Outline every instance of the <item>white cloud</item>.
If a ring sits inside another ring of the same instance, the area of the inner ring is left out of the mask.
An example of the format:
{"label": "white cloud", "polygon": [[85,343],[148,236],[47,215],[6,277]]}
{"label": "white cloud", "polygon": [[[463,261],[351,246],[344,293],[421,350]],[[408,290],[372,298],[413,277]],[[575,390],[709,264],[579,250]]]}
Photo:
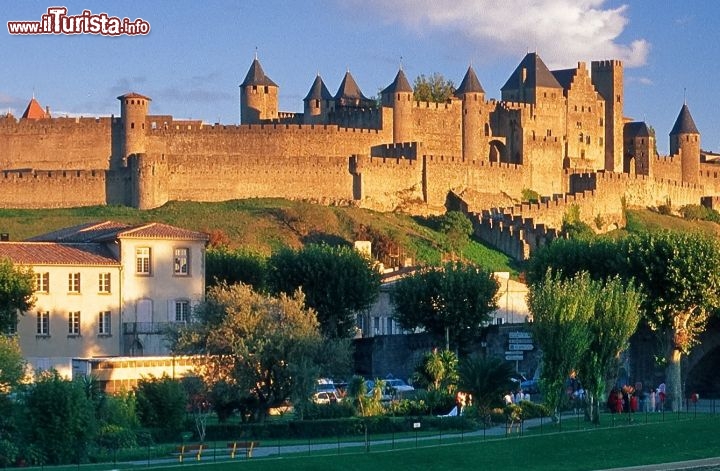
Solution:
{"label": "white cloud", "polygon": [[617,40],[628,24],[627,5],[611,8],[602,6],[607,0],[365,0],[354,0],[355,5],[362,5],[388,22],[402,24],[418,33],[435,29],[460,34],[483,50],[500,54],[521,54],[527,51],[536,51],[551,68],[576,65],[577,60],[622,59],[628,68],[645,64],[650,47],[649,42],[644,39],[637,39],[625,45]]}

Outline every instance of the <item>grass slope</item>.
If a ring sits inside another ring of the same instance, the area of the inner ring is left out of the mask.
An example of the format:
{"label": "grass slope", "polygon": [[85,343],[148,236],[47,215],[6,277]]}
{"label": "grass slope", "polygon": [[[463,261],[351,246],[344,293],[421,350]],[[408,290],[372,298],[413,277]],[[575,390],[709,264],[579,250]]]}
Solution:
{"label": "grass slope", "polygon": [[[399,244],[398,257],[401,261],[408,256],[422,264],[439,264],[445,255],[442,249],[444,236],[433,228],[429,221],[399,213],[383,213],[351,207],[333,207],[280,199],[249,199],[212,203],[188,202],[171,202],[159,208],[143,211],[121,206],[102,206],[62,209],[0,209],[0,232],[9,233],[12,240],[19,240],[58,229],[88,222],[115,220],[128,223],[159,222],[210,233],[213,240],[221,241],[232,247],[243,247],[266,255],[283,246],[296,247],[315,242],[342,243],[348,244],[369,233],[381,234]],[[518,269],[507,256],[473,240],[462,256],[494,271],[509,271],[515,275]]]}

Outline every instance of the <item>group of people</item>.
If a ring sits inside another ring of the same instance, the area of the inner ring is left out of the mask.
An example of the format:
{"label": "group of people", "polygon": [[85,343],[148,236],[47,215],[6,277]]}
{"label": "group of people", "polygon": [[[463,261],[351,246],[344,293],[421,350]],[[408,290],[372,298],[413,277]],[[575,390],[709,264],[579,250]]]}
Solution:
{"label": "group of people", "polygon": [[522,401],[530,401],[530,394],[526,393],[521,389],[518,389],[514,395],[512,391],[507,391],[503,398],[505,405],[518,404]]}
{"label": "group of people", "polygon": [[665,383],[661,383],[657,388],[650,388],[649,394],[643,390],[641,385],[632,386],[628,385],[621,387],[616,387],[611,390],[607,402],[608,410],[612,413],[632,413],[640,411],[645,412],[661,412],[664,408],[666,397],[666,388]]}

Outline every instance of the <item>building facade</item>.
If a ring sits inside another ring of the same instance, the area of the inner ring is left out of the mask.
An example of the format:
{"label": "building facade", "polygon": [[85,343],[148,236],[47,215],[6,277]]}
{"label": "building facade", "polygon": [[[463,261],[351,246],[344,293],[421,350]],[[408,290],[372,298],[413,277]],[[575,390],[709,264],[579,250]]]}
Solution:
{"label": "building facade", "polygon": [[73,358],[162,355],[169,353],[164,335],[171,326],[189,321],[192,307],[204,299],[205,279],[205,249],[208,235],[158,223],[131,226],[114,222],[102,222],[77,226],[38,236],[23,242],[0,241],[0,258],[7,258],[17,266],[28,267],[33,271],[36,302],[34,308],[20,316],[16,330],[23,355],[34,369],[55,369],[65,376],[71,376]]}

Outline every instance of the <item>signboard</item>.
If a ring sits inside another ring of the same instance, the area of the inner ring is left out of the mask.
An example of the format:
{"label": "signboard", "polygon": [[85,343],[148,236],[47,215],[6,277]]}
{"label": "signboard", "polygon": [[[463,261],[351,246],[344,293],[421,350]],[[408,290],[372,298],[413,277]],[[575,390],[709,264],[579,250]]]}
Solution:
{"label": "signboard", "polygon": [[508,332],[509,339],[532,339],[531,334],[530,332],[518,331],[511,331],[513,332]]}
{"label": "signboard", "polygon": [[421,423],[419,422],[414,422],[413,424],[413,428],[415,429],[419,429],[421,427]]}
{"label": "signboard", "polygon": [[508,350],[515,351],[529,351],[534,349],[534,348],[533,344],[509,344],[508,346]]}
{"label": "signboard", "polygon": [[505,356],[505,360],[510,361],[514,360],[521,361],[524,359],[522,352],[517,352],[516,354],[510,355],[506,354]]}
{"label": "signboard", "polygon": [[526,338],[510,338],[509,340],[508,338],[508,343],[513,344],[531,344],[533,343],[532,339]]}

